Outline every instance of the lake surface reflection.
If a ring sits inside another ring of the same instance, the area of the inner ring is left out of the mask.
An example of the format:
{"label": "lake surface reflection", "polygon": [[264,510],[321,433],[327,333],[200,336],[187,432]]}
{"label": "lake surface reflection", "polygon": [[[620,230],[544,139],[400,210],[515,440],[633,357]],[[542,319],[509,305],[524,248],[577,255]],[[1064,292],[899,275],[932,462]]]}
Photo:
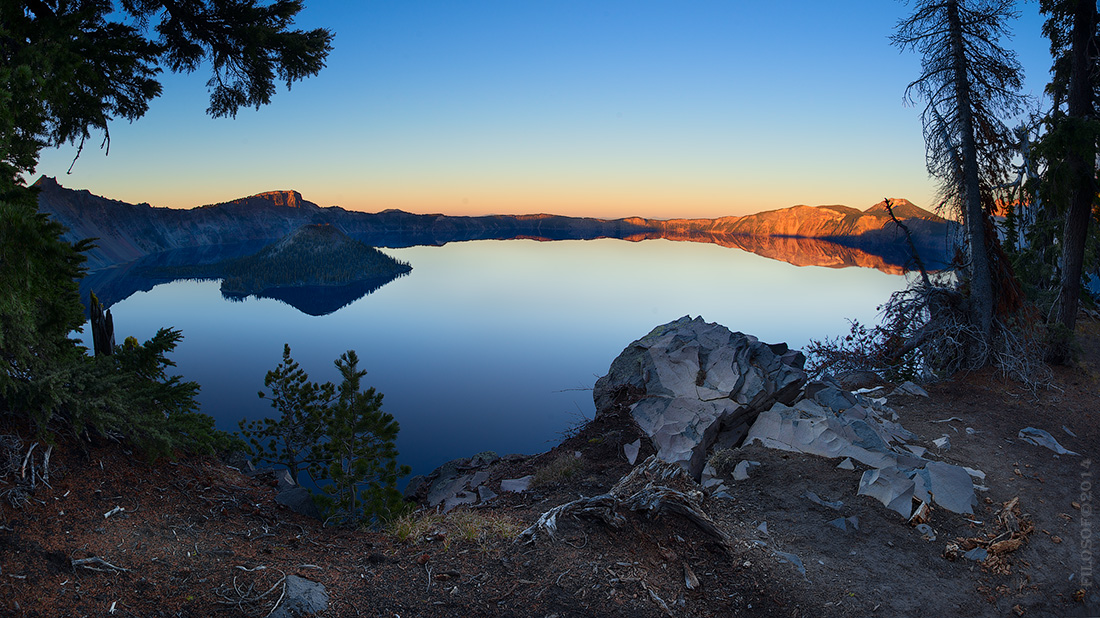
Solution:
{"label": "lake surface reflection", "polygon": [[198,401],[223,429],[236,430],[238,419],[266,417],[272,409],[257,397],[266,371],[278,365],[284,341],[314,381],[337,380],[333,362],[344,350],[355,349],[368,373],[365,382],[385,394],[384,409],[400,421],[400,461],[424,474],[447,460],[490,449],[502,453],[544,451],[557,441],[560,433],[581,417],[595,414],[590,389],[624,347],[658,325],[686,315],[699,316],[772,343],[783,341],[800,348],[810,339],[847,333],[847,318],[873,321],[877,306],[905,283],[902,277],[864,268],[799,267],[719,245],[655,240],[640,242],[605,240],[539,242],[530,240],[479,241],[383,250],[413,266],[412,272],[327,315],[311,316],[275,299],[250,298],[238,303],[223,299],[217,281],[174,281],[134,294],[111,306],[119,342],[130,334],[144,341],[165,325],[183,330],[184,339],[172,357],[180,374],[203,385]]}

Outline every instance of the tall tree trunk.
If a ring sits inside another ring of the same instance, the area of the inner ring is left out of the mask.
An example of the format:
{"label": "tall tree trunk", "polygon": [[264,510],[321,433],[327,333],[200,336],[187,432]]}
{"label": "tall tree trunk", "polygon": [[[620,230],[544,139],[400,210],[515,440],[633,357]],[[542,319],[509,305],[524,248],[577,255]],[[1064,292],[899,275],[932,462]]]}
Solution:
{"label": "tall tree trunk", "polygon": [[[1058,321],[1068,329],[1070,335],[1074,332],[1088,227],[1092,216],[1092,205],[1096,195],[1095,173],[1096,143],[1092,142],[1072,145],[1067,157],[1072,186],[1069,206],[1065,220],[1063,239],[1063,268],[1058,303]],[[1073,37],[1071,51],[1071,71],[1068,101],[1068,115],[1070,119],[1093,120],[1094,105],[1090,69],[1096,60],[1090,54],[1090,43],[1095,35],[1097,20],[1096,0],[1077,0],[1073,18]]]}
{"label": "tall tree trunk", "polygon": [[957,0],[948,0],[947,9],[953,64],[953,82],[958,109],[964,184],[961,193],[970,260],[970,317],[972,324],[979,329],[983,338],[988,339],[992,330],[993,294],[989,255],[985,236],[984,213],[981,202],[981,192],[969,78],[967,74],[967,62],[964,51],[962,26]]}

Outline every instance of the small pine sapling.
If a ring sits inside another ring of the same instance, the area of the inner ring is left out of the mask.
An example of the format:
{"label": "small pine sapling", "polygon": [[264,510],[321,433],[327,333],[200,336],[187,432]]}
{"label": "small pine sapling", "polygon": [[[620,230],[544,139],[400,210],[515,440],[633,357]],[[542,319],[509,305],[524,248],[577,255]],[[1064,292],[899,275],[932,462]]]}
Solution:
{"label": "small pine sapling", "polygon": [[397,465],[398,452],[395,443],[400,426],[393,416],[381,410],[383,395],[372,388],[361,390],[361,381],[367,371],[358,369],[358,356],[350,349],[334,362],[342,378],[336,401],[323,412],[327,440],[321,448],[325,455],[325,465],[319,467],[320,478],[331,482],[320,486],[324,493],[318,499],[330,519],[341,525],[382,524],[401,514],[404,509],[404,502],[396,487],[397,480],[410,472],[409,466]]}
{"label": "small pine sapling", "polygon": [[321,459],[320,445],[326,432],[323,416],[334,395],[334,386],[330,383],[319,384],[310,381],[308,375],[291,356],[290,346],[285,344],[281,363],[273,370],[266,373],[264,384],[271,394],[258,393],[260,398],[269,399],[272,407],[278,412],[277,418],[264,418],[257,421],[240,420],[241,434],[249,441],[249,453],[263,463],[285,465],[293,480],[298,484],[300,472],[312,472]]}

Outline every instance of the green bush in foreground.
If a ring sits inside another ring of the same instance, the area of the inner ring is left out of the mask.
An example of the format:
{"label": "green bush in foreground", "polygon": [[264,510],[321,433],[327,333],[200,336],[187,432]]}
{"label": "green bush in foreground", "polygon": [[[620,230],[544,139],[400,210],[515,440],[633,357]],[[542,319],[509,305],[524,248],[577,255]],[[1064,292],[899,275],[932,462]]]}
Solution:
{"label": "green bush in foreground", "polygon": [[183,337],[178,330],[162,329],[142,345],[132,338],[102,356],[92,356],[70,334],[81,329],[85,317],[78,293],[78,280],[84,275],[82,251],[92,246],[88,243],[69,244],[61,238],[65,228],[35,211],[36,191],[23,189],[0,194],[0,414],[26,419],[39,435],[48,439],[60,433],[79,437],[94,432],[131,443],[152,459],[179,451],[206,454],[234,448],[233,436],[215,429],[213,418],[196,412],[198,385],[167,374],[167,368],[174,366],[167,356]]}
{"label": "green bush in foreground", "polygon": [[398,465],[395,442],[399,429],[398,421],[381,409],[383,395],[370,388],[362,390],[361,382],[367,371],[358,369],[358,357],[354,351],[346,351],[335,363],[342,378],[341,385],[311,382],[307,373],[292,359],[289,345],[284,345],[282,362],[265,376],[265,384],[271,394],[259,393],[260,397],[270,399],[272,407],[279,412],[279,419],[265,418],[258,421],[240,421],[241,434],[250,442],[250,454],[262,462],[286,466],[297,483],[300,472],[305,472],[322,493],[314,497],[323,510],[327,520],[343,526],[376,525],[392,520],[405,510],[404,502],[396,487],[397,480],[410,472],[408,466]]}

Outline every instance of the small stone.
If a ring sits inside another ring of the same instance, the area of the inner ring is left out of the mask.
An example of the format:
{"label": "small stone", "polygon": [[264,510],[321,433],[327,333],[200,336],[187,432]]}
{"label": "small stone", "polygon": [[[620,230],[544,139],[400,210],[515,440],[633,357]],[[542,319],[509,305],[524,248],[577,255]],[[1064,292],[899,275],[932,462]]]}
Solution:
{"label": "small stone", "polygon": [[735,467],[733,473],[733,480],[739,481],[748,479],[750,475],[751,469],[760,465],[760,463],[746,460],[741,460]]}
{"label": "small stone", "polygon": [[897,388],[894,392],[894,394],[904,394],[914,396],[918,396],[927,398],[929,396],[928,392],[911,381],[906,381]]}
{"label": "small stone", "polygon": [[843,507],[843,501],[826,501],[819,497],[815,492],[807,491],[805,497],[814,503],[823,506],[836,510],[838,510]]}
{"label": "small stone", "polygon": [[298,513],[318,520],[322,519],[320,510],[313,501],[313,498],[309,491],[301,487],[296,487],[290,490],[281,492],[276,496],[276,502],[285,506]]}
{"label": "small stone", "polygon": [[482,467],[500,459],[496,452],[492,451],[483,451],[483,452],[476,454],[470,458],[469,466],[473,467]]}
{"label": "small stone", "polygon": [[624,445],[623,447],[625,455],[629,464],[634,465],[640,452],[641,440],[640,438],[632,442]]}
{"label": "small stone", "polygon": [[314,615],[323,612],[328,608],[329,596],[325,588],[322,584],[294,575],[288,575],[285,580],[282,601],[276,609],[268,615],[273,618],[292,618],[300,616]]}
{"label": "small stone", "polygon": [[501,481],[501,491],[508,492],[523,492],[528,489],[533,478],[533,474],[515,479],[505,479]]}

